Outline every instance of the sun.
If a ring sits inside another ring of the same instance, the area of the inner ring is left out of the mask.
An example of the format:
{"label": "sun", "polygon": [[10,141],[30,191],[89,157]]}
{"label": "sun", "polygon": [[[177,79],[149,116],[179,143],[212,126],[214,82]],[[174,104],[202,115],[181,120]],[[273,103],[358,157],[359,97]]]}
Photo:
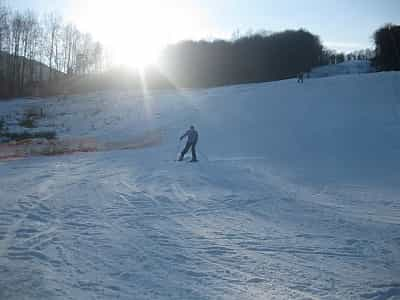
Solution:
{"label": "sun", "polygon": [[137,68],[141,70],[147,67],[156,63],[159,55],[162,49],[162,45],[152,41],[148,41],[144,38],[140,39],[134,39],[131,41],[124,41],[123,46],[118,46],[119,43],[116,41],[110,44],[108,44],[108,48],[112,50],[111,54],[116,64],[133,68]]}
{"label": "sun", "polygon": [[143,68],[156,62],[163,48],[168,44],[184,39],[195,38],[201,34],[201,30],[207,27],[200,10],[194,7],[191,1],[175,0],[168,1],[162,0],[89,0],[75,0],[77,8],[74,20],[83,30],[91,33],[95,39],[103,43],[116,64],[137,68]]}

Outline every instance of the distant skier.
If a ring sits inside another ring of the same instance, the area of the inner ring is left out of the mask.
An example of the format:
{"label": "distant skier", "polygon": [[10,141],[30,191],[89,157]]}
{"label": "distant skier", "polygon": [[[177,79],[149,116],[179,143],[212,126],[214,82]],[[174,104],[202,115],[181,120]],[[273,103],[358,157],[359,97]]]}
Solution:
{"label": "distant skier", "polygon": [[302,73],[301,71],[298,75],[297,80],[298,83],[303,83],[304,75],[303,71]]}
{"label": "distant skier", "polygon": [[191,162],[197,162],[196,150],[196,146],[198,139],[198,133],[195,129],[193,125],[191,125],[189,130],[187,130],[185,134],[180,137],[180,140],[183,140],[186,136],[187,138],[187,142],[185,146],[185,147],[181,153],[179,158],[178,161],[182,161],[186,153],[191,149],[192,154],[192,158]]}

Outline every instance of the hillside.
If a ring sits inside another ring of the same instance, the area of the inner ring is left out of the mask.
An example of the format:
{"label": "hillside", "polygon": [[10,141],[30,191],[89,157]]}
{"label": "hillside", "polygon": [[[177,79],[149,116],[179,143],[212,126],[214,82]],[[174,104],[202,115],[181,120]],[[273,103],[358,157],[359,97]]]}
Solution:
{"label": "hillside", "polygon": [[317,67],[313,69],[310,73],[310,78],[318,78],[334,76],[354,74],[361,74],[375,72],[375,68],[370,65],[370,61],[366,60],[353,60],[351,61],[347,61],[333,65],[326,65]]}
{"label": "hillside", "polygon": [[[50,76],[50,68],[46,65],[42,63],[35,60],[30,60],[19,55],[16,60],[22,74],[22,65],[25,64],[24,80],[25,80],[25,91],[19,91],[20,94],[28,94],[34,97],[37,92],[35,89],[35,85],[48,81]],[[4,98],[8,98],[15,93],[10,91],[9,87],[12,76],[7,72],[11,71],[6,69],[9,64],[9,60],[10,61],[14,60],[13,56],[6,52],[0,50],[0,100]],[[53,78],[63,78],[66,74],[53,69],[52,74]]]}
{"label": "hillside", "polygon": [[[25,130],[16,121],[26,110],[43,110],[44,116],[33,130],[55,130],[60,140],[89,140],[99,145],[119,145],[156,132],[161,135],[161,142],[137,149],[121,150],[122,147],[105,147],[96,152],[56,156],[36,156],[20,160],[0,162],[0,299],[259,299],[400,299],[400,187],[400,72],[356,74],[306,80],[300,85],[294,79],[267,83],[194,90],[164,91],[148,93],[114,91],[37,100],[20,99],[0,104],[0,116],[11,130],[18,132]],[[180,145],[178,138],[191,123],[198,128],[200,136],[198,148],[200,163],[174,162]]]}

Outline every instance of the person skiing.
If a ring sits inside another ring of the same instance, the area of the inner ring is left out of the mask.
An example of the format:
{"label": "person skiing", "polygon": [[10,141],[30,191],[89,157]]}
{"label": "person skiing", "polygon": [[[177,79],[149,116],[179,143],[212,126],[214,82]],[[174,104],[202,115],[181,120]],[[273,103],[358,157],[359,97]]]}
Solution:
{"label": "person skiing", "polygon": [[180,140],[182,140],[186,137],[187,137],[187,141],[185,146],[179,157],[178,161],[182,161],[186,153],[191,149],[192,154],[192,158],[191,162],[197,162],[196,150],[196,146],[198,139],[198,133],[195,129],[193,125],[191,125],[189,130],[187,130],[185,134],[180,137]]}
{"label": "person skiing", "polygon": [[303,83],[304,75],[304,73],[302,72],[300,72],[297,77],[297,82],[299,83]]}

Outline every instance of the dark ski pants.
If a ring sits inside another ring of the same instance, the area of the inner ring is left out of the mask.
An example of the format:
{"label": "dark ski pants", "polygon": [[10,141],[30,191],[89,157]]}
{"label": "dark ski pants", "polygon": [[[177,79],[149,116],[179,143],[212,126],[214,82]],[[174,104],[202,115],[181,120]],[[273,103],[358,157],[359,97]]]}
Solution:
{"label": "dark ski pants", "polygon": [[196,143],[188,143],[190,142],[186,143],[185,147],[181,153],[181,158],[182,160],[184,156],[191,148],[192,156],[192,160],[197,160],[196,151]]}

